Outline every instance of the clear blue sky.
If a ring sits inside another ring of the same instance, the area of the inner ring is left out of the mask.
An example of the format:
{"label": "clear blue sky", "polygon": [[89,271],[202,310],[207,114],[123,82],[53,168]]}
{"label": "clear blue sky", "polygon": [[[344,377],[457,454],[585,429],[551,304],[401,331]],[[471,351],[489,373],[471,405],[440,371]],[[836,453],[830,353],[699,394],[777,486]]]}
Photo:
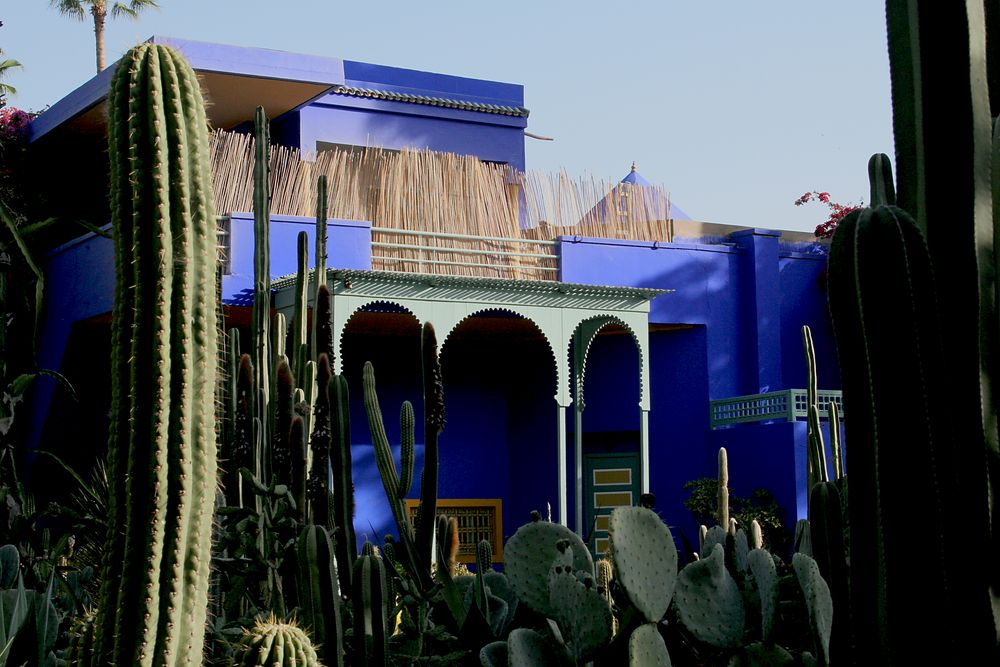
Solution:
{"label": "clear blue sky", "polygon": [[[524,84],[531,132],[554,137],[553,143],[527,139],[527,168],[620,179],[634,160],[645,179],[669,188],[673,201],[695,219],[759,227],[809,230],[826,218],[819,204],[796,208],[792,202],[806,190],[821,189],[845,203],[868,197],[866,161],[873,152],[893,153],[889,83],[883,3],[858,0],[826,3],[780,0],[753,3],[730,0],[677,0],[606,2],[544,0],[496,2],[444,0],[341,3],[328,0],[160,0],[161,9],[148,10],[136,23],[123,18],[108,23],[107,56],[110,63],[133,44],[153,34],[314,54]],[[46,0],[21,0],[0,8],[0,49],[25,66],[6,80],[19,90],[8,102],[23,109],[39,109],[57,100],[95,74],[92,25],[61,16]]]}

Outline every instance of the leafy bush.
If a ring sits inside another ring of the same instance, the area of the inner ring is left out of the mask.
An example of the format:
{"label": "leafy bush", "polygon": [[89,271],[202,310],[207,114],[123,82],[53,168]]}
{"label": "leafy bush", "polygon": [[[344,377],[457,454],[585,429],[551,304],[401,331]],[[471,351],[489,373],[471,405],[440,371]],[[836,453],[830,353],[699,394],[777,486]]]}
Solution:
{"label": "leafy bush", "polygon": [[[730,516],[735,519],[739,527],[748,528],[753,520],[757,520],[762,529],[765,541],[769,546],[770,550],[778,554],[785,554],[789,543],[788,531],[782,518],[785,514],[784,510],[776,501],[771,491],[765,488],[758,488],[751,493],[749,497],[742,497],[729,492]],[[684,501],[684,506],[690,511],[697,523],[707,525],[717,523],[715,518],[718,484],[717,478],[706,477],[688,481],[683,488],[692,494]]]}

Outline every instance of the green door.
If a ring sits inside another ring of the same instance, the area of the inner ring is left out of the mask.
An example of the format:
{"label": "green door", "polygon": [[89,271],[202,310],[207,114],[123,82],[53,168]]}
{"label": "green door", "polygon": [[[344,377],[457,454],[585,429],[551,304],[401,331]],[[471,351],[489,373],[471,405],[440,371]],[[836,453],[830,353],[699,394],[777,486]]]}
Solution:
{"label": "green door", "polygon": [[639,468],[639,457],[637,453],[626,454],[592,454],[584,455],[584,478],[583,482],[584,520],[587,532],[593,531],[589,545],[594,555],[598,557],[604,554],[608,548],[608,517],[614,508],[620,506],[632,506],[638,503],[640,491]]}

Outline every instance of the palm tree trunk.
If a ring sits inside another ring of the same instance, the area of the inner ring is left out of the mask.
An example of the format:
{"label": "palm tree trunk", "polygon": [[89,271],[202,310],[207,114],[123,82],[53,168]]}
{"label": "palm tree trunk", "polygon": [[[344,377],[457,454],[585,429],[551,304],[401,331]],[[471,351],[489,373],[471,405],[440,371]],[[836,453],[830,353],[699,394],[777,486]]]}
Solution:
{"label": "palm tree trunk", "polygon": [[92,7],[91,11],[94,21],[94,28],[96,44],[96,55],[97,73],[100,73],[105,67],[105,55],[104,32],[106,17],[106,10],[101,3],[95,3]]}

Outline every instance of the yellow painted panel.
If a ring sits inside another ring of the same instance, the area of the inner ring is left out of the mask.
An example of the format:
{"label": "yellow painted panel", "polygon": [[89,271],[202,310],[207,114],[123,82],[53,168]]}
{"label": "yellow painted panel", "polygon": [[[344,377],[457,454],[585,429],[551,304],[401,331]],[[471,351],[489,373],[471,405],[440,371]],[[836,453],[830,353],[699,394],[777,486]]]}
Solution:
{"label": "yellow painted panel", "polygon": [[610,515],[601,515],[596,518],[595,530],[606,531],[609,529],[610,519]]}
{"label": "yellow painted panel", "polygon": [[631,469],[625,468],[623,469],[613,469],[593,470],[594,485],[628,485],[632,483],[632,473]]}
{"label": "yellow painted panel", "polygon": [[594,495],[594,507],[599,508],[607,508],[632,505],[632,493],[627,491],[625,492],[596,492]]}
{"label": "yellow painted panel", "polygon": [[610,547],[610,543],[608,538],[597,538],[596,541],[596,553],[601,554],[607,553]]}

